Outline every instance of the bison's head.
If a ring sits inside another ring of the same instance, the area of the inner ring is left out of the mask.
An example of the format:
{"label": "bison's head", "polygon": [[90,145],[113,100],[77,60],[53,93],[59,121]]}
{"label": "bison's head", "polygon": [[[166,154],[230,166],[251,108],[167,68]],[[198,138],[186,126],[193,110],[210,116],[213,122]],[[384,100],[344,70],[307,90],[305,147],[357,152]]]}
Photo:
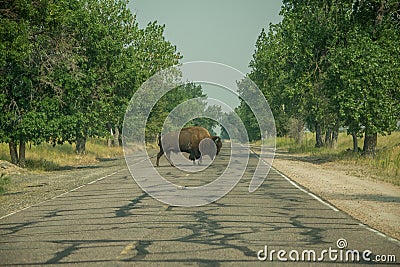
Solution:
{"label": "bison's head", "polygon": [[216,154],[218,155],[220,151],[222,146],[222,142],[220,137],[218,136],[212,136],[212,139],[216,145],[217,149],[217,150]]}

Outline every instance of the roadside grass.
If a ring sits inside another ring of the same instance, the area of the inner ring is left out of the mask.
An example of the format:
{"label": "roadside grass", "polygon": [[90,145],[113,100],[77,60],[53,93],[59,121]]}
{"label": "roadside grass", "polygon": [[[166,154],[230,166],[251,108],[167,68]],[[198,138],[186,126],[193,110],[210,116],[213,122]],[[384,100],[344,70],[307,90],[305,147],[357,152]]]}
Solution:
{"label": "roadside grass", "polygon": [[[327,147],[315,148],[315,134],[309,133],[305,134],[303,141],[299,145],[294,139],[285,137],[280,137],[276,139],[276,147],[279,149],[284,150],[291,154],[299,154],[313,158],[321,159],[327,161],[332,161],[344,164],[361,167],[361,172],[360,176],[366,177],[391,183],[396,185],[400,185],[400,132],[394,132],[390,135],[384,136],[379,135],[378,139],[376,155],[373,157],[366,157],[352,151],[352,137],[344,133],[339,134],[337,149]],[[358,141],[359,146],[362,147],[363,143],[363,139],[361,137]]]}
{"label": "roadside grass", "polygon": [[7,184],[9,184],[11,181],[10,177],[4,174],[0,174],[0,196],[4,194],[6,192],[6,188]]}
{"label": "roadside grass", "polygon": [[[98,139],[90,138],[86,143],[86,154],[82,155],[77,155],[75,151],[75,145],[68,144],[57,145],[53,147],[51,144],[46,143],[38,144],[40,145],[27,144],[26,153],[26,168],[31,171],[38,171],[38,172],[59,170],[68,167],[78,166],[84,164],[88,164],[97,162],[103,159],[115,158],[122,157],[123,155],[122,147],[108,147],[105,139]],[[0,159],[10,161],[9,150],[8,145],[4,143],[0,143]]]}

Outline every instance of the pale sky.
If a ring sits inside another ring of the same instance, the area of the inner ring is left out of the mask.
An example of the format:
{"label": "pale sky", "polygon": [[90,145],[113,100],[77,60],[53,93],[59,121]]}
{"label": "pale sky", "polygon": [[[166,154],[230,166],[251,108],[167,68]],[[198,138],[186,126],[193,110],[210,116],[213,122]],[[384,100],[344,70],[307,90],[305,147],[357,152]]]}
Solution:
{"label": "pale sky", "polygon": [[[237,69],[245,74],[249,72],[248,66],[254,52],[257,38],[263,28],[267,29],[270,23],[278,23],[281,19],[279,13],[282,2],[277,0],[165,0],[130,0],[129,7],[136,16],[140,27],[145,27],[149,22],[156,21],[160,24],[165,24],[165,38],[173,44],[177,46],[177,50],[184,56],[181,62],[198,61],[212,61],[222,63]],[[214,97],[212,91],[206,89],[208,96]]]}

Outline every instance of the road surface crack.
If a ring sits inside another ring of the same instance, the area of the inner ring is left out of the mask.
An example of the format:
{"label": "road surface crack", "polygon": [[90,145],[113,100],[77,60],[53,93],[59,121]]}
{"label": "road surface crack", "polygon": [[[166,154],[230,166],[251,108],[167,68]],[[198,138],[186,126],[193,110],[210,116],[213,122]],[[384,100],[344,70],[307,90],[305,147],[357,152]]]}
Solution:
{"label": "road surface crack", "polygon": [[115,213],[116,217],[125,217],[131,215],[132,215],[130,211],[138,207],[134,207],[138,204],[142,202],[141,201],[145,198],[149,196],[148,195],[147,193],[143,193],[143,194],[130,201],[131,202],[127,205],[120,207]]}

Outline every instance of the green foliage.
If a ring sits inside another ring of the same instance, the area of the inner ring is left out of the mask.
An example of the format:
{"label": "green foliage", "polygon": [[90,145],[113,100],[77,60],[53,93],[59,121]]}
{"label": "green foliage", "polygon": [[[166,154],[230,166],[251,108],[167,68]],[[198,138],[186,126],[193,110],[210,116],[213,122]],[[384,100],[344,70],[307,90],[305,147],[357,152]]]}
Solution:
{"label": "green foliage", "polygon": [[[261,100],[255,98],[258,89],[254,86],[253,82],[246,78],[245,78],[240,81],[237,81],[238,91],[240,97],[248,101],[252,101],[251,106],[249,106],[246,102],[242,101],[239,106],[235,108],[235,111],[243,122],[246,129],[249,141],[260,140],[261,136],[260,127],[261,122],[259,122],[254,114],[260,114],[260,110],[256,110],[264,106],[264,102],[258,102]],[[267,119],[265,118],[258,118],[261,119]]]}
{"label": "green foliage", "polygon": [[[237,132],[240,130],[236,127],[241,124],[241,118],[237,114],[243,111],[239,110],[239,109],[244,106],[241,105],[241,106],[237,108],[235,112],[230,112],[226,113],[226,112],[221,115],[221,121],[220,119],[221,125],[221,132],[220,136],[222,139],[226,139],[228,140],[233,138],[233,136],[238,136],[235,138],[243,138],[243,140],[234,140],[236,141],[240,141],[244,142],[249,141],[244,138],[244,134]],[[228,133],[227,128],[230,132]]]}
{"label": "green foliage", "polygon": [[127,7],[127,0],[109,0],[65,1],[45,0],[33,1],[2,1],[0,32],[0,142],[24,143],[31,142],[36,144],[49,141],[54,144],[71,143],[86,137],[100,137],[109,135],[106,126],[121,127],[125,110],[130,99],[138,87],[148,78],[159,70],[176,64],[181,57],[174,46],[163,37],[165,27],[153,22],[143,29],[138,27],[135,17]]}
{"label": "green foliage", "polygon": [[[207,129],[211,135],[217,135],[215,131],[215,128],[219,126],[219,120],[220,122],[223,115],[223,113],[220,106],[214,105],[210,105],[212,106],[205,106],[203,107],[205,114],[208,114],[211,118],[207,117],[202,117],[196,118],[189,122],[186,126],[199,126],[203,127]],[[216,120],[212,119],[212,118],[216,118],[214,119]]]}
{"label": "green foliage", "polygon": [[357,132],[367,131],[374,133],[386,134],[396,129],[396,124],[400,116],[400,49],[398,45],[400,41],[399,35],[400,31],[387,28],[380,35],[380,39],[372,40],[370,34],[356,27],[349,35],[346,45],[337,47],[333,50],[329,58],[331,65],[328,75],[327,83],[329,84],[329,88],[335,93],[335,98],[338,103],[338,109],[344,124],[350,127],[350,132]]}
{"label": "green foliage", "polygon": [[155,140],[157,135],[161,132],[164,123],[169,131],[176,130],[174,127],[180,127],[184,125],[177,125],[177,122],[190,117],[188,115],[197,116],[203,112],[206,108],[206,103],[202,101],[198,101],[193,105],[188,106],[181,108],[177,113],[176,111],[171,119],[175,121],[165,121],[170,113],[181,104],[190,99],[197,98],[204,98],[205,96],[200,86],[193,83],[189,83],[184,85],[176,87],[161,97],[151,111],[151,112],[146,125],[146,140],[151,142]]}
{"label": "green foliage", "polygon": [[250,142],[251,141],[260,140],[261,136],[258,123],[256,118],[254,114],[246,103],[242,102],[239,107],[236,108],[235,111],[239,116],[244,123],[247,133]]}
{"label": "green foliage", "polygon": [[[281,12],[283,19],[281,23],[271,25],[268,34],[263,30],[256,43],[256,51],[250,64],[252,70],[249,76],[263,92],[270,104],[276,120],[277,130],[279,137],[291,131],[287,127],[290,117],[306,122],[309,129],[317,131],[317,143],[323,132],[329,133],[333,132],[337,133],[340,126],[348,128],[349,133],[374,135],[378,134],[388,134],[396,128],[396,124],[400,119],[400,34],[398,6],[397,1],[352,1],[346,0],[333,2],[326,0],[299,1],[285,0]],[[243,110],[241,117],[248,118],[248,111]],[[252,121],[245,121],[250,128]]]}

